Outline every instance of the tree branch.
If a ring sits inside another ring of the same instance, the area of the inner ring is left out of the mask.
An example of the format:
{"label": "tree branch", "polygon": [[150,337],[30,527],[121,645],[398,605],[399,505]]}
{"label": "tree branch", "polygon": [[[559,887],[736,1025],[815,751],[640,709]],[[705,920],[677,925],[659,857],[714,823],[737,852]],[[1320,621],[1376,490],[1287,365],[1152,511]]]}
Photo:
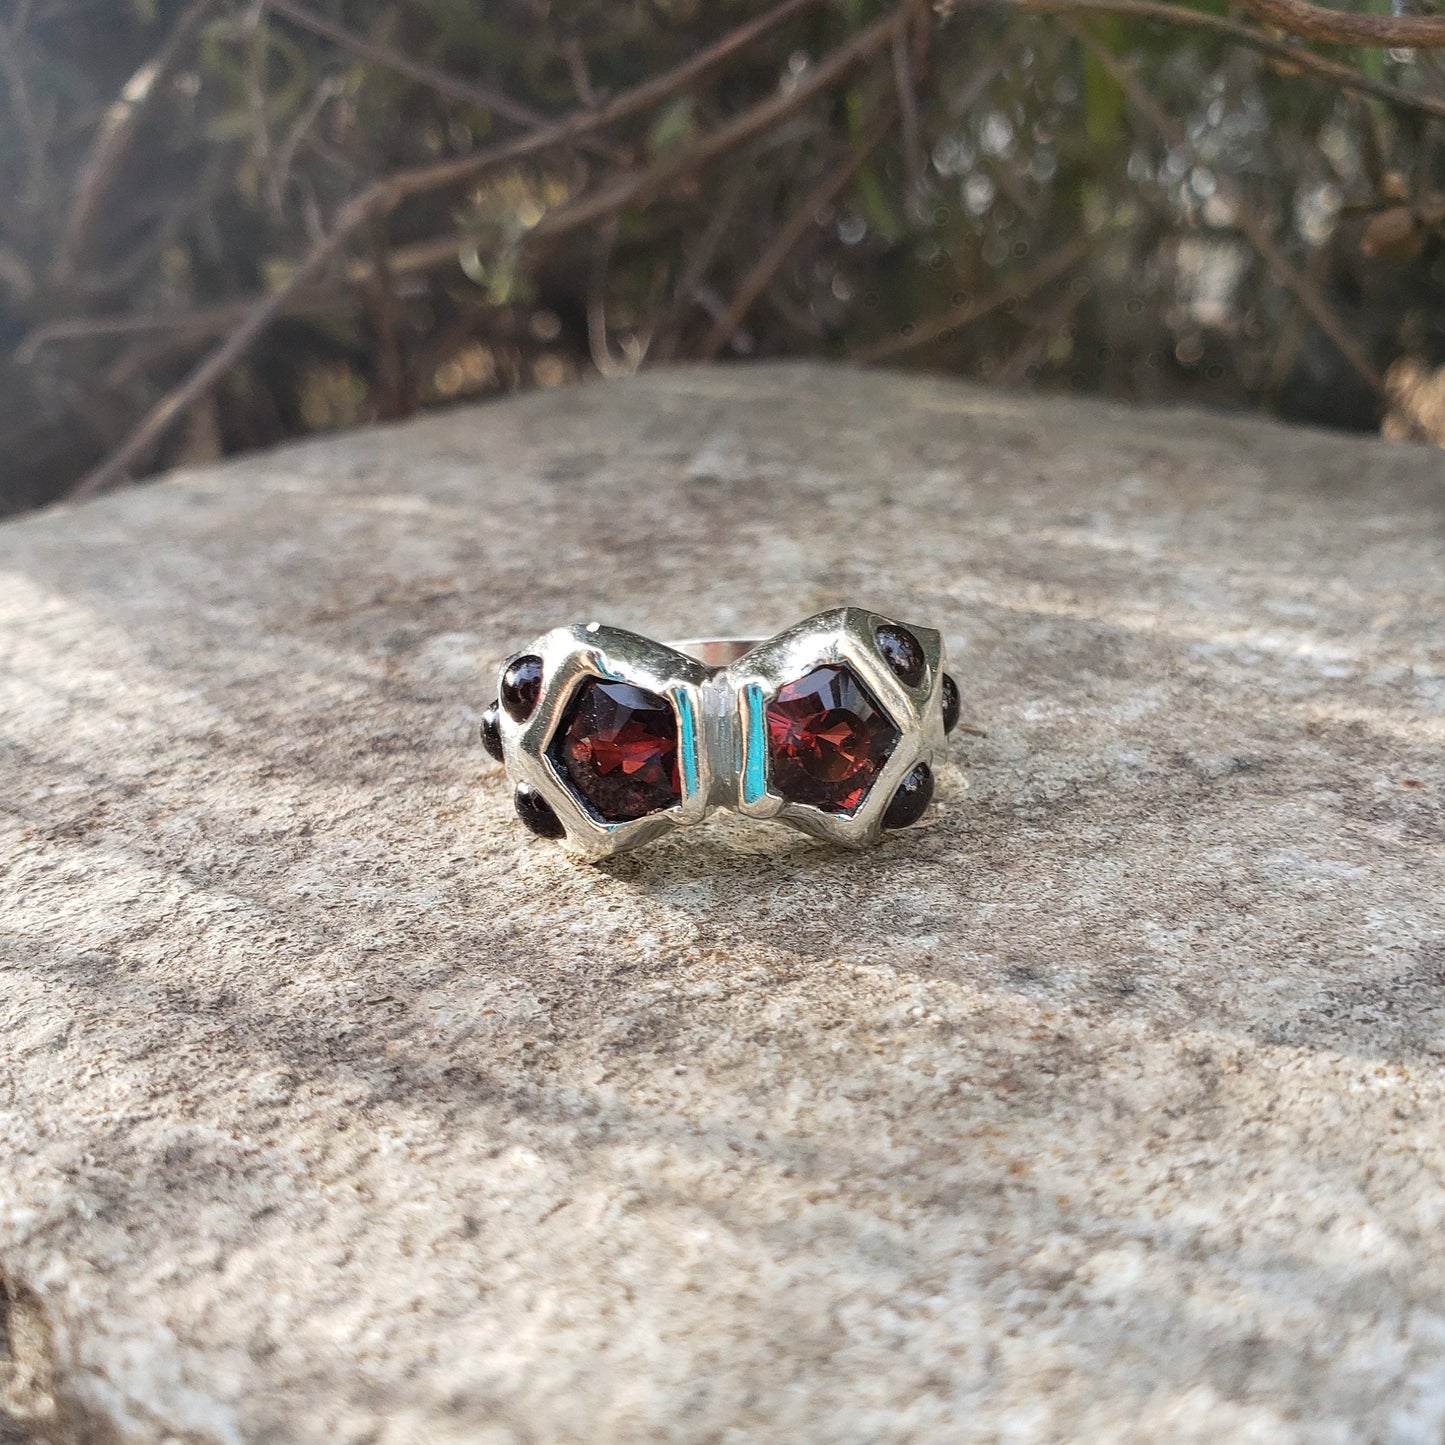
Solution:
{"label": "tree branch", "polygon": [[876,123],[858,140],[850,154],[827,174],[801,201],[747,274],[724,314],[716,320],[702,344],[700,355],[705,360],[712,360],[731,339],[753,306],[795,248],[816,224],[818,216],[847,186],[891,128],[893,121],[891,110],[886,110]]}
{"label": "tree branch", "polygon": [[[486,110],[518,125],[536,127],[546,125],[549,118],[529,105],[515,100],[495,88],[461,78],[414,59],[391,47],[354,32],[292,0],[266,0],[267,9],[298,26],[384,68],[411,79],[445,98]],[[618,164],[626,158],[615,148],[587,137],[579,142],[593,152]]]}
{"label": "tree branch", "polygon": [[[213,389],[277,317],[287,310],[363,228],[411,196],[428,193],[475,178],[487,169],[575,139],[647,109],[687,86],[692,80],[817,0],[785,0],[771,11],[742,26],[672,69],[621,94],[603,108],[583,110],[467,156],[401,171],[368,186],[341,210],[330,232],[318,242],[278,289],[257,302],[234,331],[148,412],[115,452],[90,472],[68,494],[71,499],[97,494],[128,478],[130,469],[151,453],[178,418]],[[548,213],[550,234],[588,222],[738,143],[798,106],[816,88],[819,74],[833,78],[840,68],[826,60],[794,93],[763,102],[723,126],[682,158],[664,157],[641,174],[610,189],[591,203]],[[835,51],[852,63],[890,39],[901,12],[896,12]]]}
{"label": "tree branch", "polygon": [[658,194],[664,187],[771,128],[841,80],[853,68],[888,45],[908,23],[908,11],[902,5],[830,52],[789,91],[776,93],[723,123],[684,151],[660,156],[651,166],[547,212],[528,237],[543,239],[566,233],[611,214],[623,206]]}
{"label": "tree branch", "polygon": [[195,33],[214,6],[214,0],[196,0],[177,21],[162,49],[132,75],[103,117],[90,150],[78,176],[70,208],[62,227],[51,272],[51,285],[63,290],[68,286],[87,247],[94,221],[139,128],[163,89],[163,85],[186,52]]}
{"label": "tree branch", "polygon": [[1445,101],[1375,79],[1350,66],[1317,54],[1290,40],[1282,40],[1224,16],[1163,0],[965,0],[965,4],[979,4],[986,7],[1000,6],[1033,14],[1118,14],[1132,20],[1182,26],[1192,30],[1202,30],[1239,45],[1244,45],[1289,67],[1332,82],[1345,90],[1376,97],[1400,108],[1445,119]]}
{"label": "tree branch", "polygon": [[1398,107],[1445,119],[1445,102],[1371,78],[1355,68],[1305,49],[1302,45],[1272,36],[1239,21],[1165,0],[960,0],[960,9],[1002,9],[1033,14],[1058,15],[1101,14],[1184,27],[1212,33],[1235,44],[1244,45],[1291,68],[1328,80],[1347,90],[1376,97]]}
{"label": "tree branch", "polygon": [[1234,222],[1284,286],[1289,290],[1364,382],[1388,404],[1392,399],[1383,377],[1344,322],[1326,300],[1321,292],[1291,263],[1267,228],[1255,217],[1240,186],[1229,175],[1207,165],[1190,142],[1182,126],[1171,118],[1142,84],[1134,71],[1094,38],[1085,25],[1072,21],[1064,22],[1116,82],[1134,108],[1168,145],[1190,159],[1192,164],[1206,167],[1215,177],[1219,193],[1234,211]]}
{"label": "tree branch", "polygon": [[852,360],[867,363],[883,361],[928,343],[950,332],[967,326],[1013,301],[1022,300],[1065,273],[1085,255],[1088,249],[1088,238],[1077,236],[1034,266],[1011,278],[996,291],[981,299],[967,301],[943,314],[917,326],[907,333],[889,337],[855,349],[849,354]]}
{"label": "tree branch", "polygon": [[1364,15],[1335,10],[1306,0],[1245,0],[1247,7],[1262,21],[1305,39],[1358,47],[1431,49],[1445,47],[1445,17],[1400,15],[1394,16]]}
{"label": "tree branch", "polygon": [[[1245,5],[1263,22],[1299,39],[1367,48],[1408,48],[1429,49],[1445,47],[1445,16],[1368,16],[1334,9],[1305,0],[1244,0]],[[1156,19],[1234,34],[1259,34],[1223,17],[1173,4],[1143,0],[944,0],[950,11],[1001,5],[1037,13],[1064,14],[1084,10]]]}

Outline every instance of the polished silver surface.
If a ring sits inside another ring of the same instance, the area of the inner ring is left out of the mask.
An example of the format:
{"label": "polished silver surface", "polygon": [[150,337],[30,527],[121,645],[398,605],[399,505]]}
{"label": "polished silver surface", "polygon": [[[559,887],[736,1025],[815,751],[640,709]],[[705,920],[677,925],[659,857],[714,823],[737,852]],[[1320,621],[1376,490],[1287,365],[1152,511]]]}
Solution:
{"label": "polished silver surface", "polygon": [[[504,761],[512,787],[526,782],[548,801],[565,830],[564,845],[587,858],[598,859],[627,850],[676,828],[698,824],[716,807],[761,820],[775,818],[813,836],[856,848],[875,842],[883,830],[883,817],[901,781],[920,761],[933,765],[946,749],[941,696],[945,662],[942,636],[934,629],[904,623],[862,607],[842,607],[814,616],[768,639],[695,639],[666,644],[596,622],[556,628],[510,658],[539,655],[543,665],[542,693],[532,714],[519,724],[503,708],[500,719]],[[589,677],[628,683],[670,700],[677,716],[682,800],[672,807],[629,822],[603,822],[578,798],[547,755],[578,685]],[[848,815],[789,800],[773,786],[765,711],[781,688],[817,667],[840,664],[850,667],[895,725],[899,737],[860,805]],[[877,645],[877,629],[888,624],[907,627],[924,650],[925,673],[918,687],[909,687],[890,666]]]}
{"label": "polished silver surface", "polygon": [[666,645],[691,656],[712,668],[725,668],[768,639],[761,637],[738,639],[693,639],[670,642]]}

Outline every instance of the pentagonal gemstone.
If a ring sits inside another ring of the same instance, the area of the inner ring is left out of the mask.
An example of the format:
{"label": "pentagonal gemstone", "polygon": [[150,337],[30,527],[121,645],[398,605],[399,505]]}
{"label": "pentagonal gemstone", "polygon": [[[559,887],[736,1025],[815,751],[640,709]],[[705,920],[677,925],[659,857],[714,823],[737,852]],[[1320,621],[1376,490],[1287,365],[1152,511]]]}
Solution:
{"label": "pentagonal gemstone", "polygon": [[673,806],[680,801],[677,717],[671,702],[649,691],[626,683],[589,679],[580,686],[568,706],[549,753],[554,765],[591,813],[608,822],[630,821]]}
{"label": "pentagonal gemstone", "polygon": [[772,786],[786,798],[834,813],[851,814],[860,806],[869,788],[898,741],[899,731],[856,675],[844,665],[818,667],[780,689],[767,711]]}

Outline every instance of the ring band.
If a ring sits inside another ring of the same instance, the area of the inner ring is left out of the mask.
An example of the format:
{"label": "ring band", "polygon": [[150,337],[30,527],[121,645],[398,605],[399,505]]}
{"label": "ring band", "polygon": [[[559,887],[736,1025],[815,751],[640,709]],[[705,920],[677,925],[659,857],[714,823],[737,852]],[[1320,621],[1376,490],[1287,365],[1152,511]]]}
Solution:
{"label": "ring band", "polygon": [[814,836],[854,847],[872,844],[885,832],[919,820],[934,795],[933,767],[959,714],[959,690],[946,670],[941,633],[851,606],[820,613],[770,638],[700,639],[663,643],[594,622],[556,628],[507,660],[501,671],[497,698],[484,713],[480,734],[489,754],[505,764],[519,815],[530,829],[592,859],[616,855],[673,829],[696,825],[717,807],[759,819],[777,819]]}

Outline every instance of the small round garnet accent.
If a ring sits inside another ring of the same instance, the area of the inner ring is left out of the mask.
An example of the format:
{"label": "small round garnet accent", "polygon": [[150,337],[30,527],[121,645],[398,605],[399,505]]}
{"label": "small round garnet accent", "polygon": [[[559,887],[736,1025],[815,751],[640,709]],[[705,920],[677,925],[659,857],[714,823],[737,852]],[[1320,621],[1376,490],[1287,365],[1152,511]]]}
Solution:
{"label": "small round garnet accent", "polygon": [[503,760],[503,748],[500,727],[498,702],[494,700],[483,713],[480,725],[480,736],[483,747],[491,757],[498,761]]}
{"label": "small round garnet accent", "polygon": [[879,651],[895,674],[909,687],[918,687],[923,683],[926,673],[926,661],[921,643],[913,633],[895,623],[884,623],[876,629],[875,638]]}
{"label": "small round garnet accent", "polygon": [[647,690],[629,684],[593,678],[583,682],[569,704],[549,753],[553,764],[590,811],[607,823],[634,820],[680,803],[677,717],[670,702]]}
{"label": "small round garnet accent", "polygon": [[535,709],[540,698],[543,675],[543,659],[534,655],[526,655],[513,660],[503,672],[500,691],[502,705],[513,720],[519,723],[525,722]]}
{"label": "small round garnet accent", "polygon": [[883,826],[890,829],[907,827],[920,819],[934,795],[934,776],[927,763],[920,762],[903,779],[890,802],[883,818]]}
{"label": "small round garnet accent", "polygon": [[941,696],[943,725],[946,733],[951,733],[957,726],[960,715],[960,696],[957,684],[950,674],[945,673],[942,679]]}
{"label": "small round garnet accent", "polygon": [[565,830],[557,815],[546,799],[529,784],[521,783],[517,788],[514,797],[515,810],[522,821],[533,833],[545,838],[558,839],[564,836]]}
{"label": "small round garnet accent", "polygon": [[782,687],[767,708],[772,786],[784,797],[831,812],[849,814],[856,811],[899,737],[898,730],[854,673],[845,666],[821,666]]}

